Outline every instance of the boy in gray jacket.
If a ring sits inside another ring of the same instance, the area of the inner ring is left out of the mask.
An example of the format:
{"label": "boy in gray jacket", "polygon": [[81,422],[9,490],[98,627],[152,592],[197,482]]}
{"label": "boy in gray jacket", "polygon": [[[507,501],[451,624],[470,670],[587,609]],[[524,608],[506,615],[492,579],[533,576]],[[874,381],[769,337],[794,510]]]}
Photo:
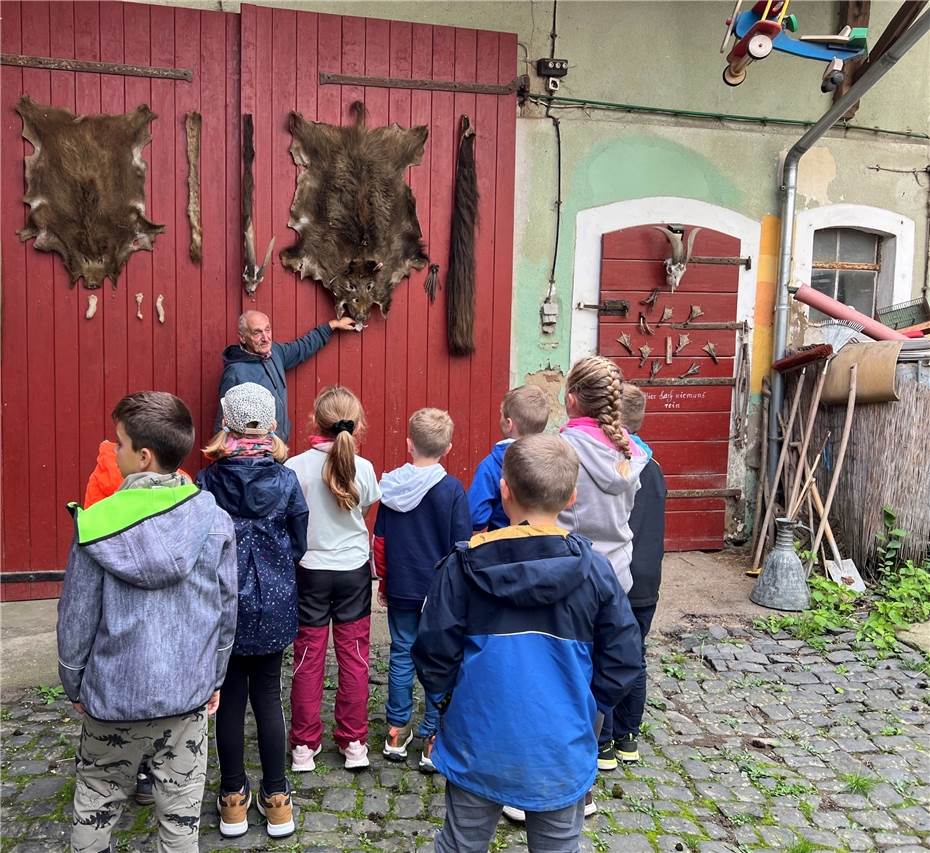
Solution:
{"label": "boy in gray jacket", "polygon": [[236,541],[232,521],[207,492],[202,492],[176,469],[193,446],[194,430],[190,412],[180,399],[165,392],[141,392],[122,398],[112,413],[116,426],[118,466],[125,479],[119,491],[85,511],[74,505],[75,533],[58,610],[59,674],[66,693],[84,719],[77,757],[71,848],[76,853],[107,851],[125,800],[133,793],[139,760],[147,759],[154,782],[160,851],[197,852],[201,805],[207,766],[207,715],[215,712],[235,633],[237,606]]}

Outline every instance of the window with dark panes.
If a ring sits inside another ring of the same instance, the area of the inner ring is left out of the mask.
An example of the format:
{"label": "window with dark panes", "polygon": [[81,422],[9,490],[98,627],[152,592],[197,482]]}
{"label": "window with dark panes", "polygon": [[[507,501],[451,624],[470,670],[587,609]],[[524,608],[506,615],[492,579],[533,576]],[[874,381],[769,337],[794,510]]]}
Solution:
{"label": "window with dark panes", "polygon": [[[881,262],[880,236],[856,229],[835,228],[818,230],[814,234],[812,273],[811,287],[870,317],[874,316],[876,305],[877,280]],[[820,321],[832,319],[812,307],[809,313],[810,320]]]}

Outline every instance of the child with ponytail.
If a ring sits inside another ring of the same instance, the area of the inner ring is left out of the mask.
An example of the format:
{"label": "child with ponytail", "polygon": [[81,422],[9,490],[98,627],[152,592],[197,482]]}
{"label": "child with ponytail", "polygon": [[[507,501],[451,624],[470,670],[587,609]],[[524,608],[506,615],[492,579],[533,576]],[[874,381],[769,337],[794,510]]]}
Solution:
{"label": "child with ponytail", "polygon": [[371,597],[370,544],[364,516],[381,495],[372,463],[357,455],[357,444],[365,430],[364,412],[358,398],[345,387],[336,386],[325,389],[315,400],[310,449],[285,463],[295,472],[311,512],[307,533],[307,549],[298,565],[299,630],[294,645],[294,669],[291,696],[291,726],[292,770],[298,773],[315,769],[314,757],[321,751],[323,729],[321,713],[325,660],[330,621],[339,673],[335,704],[334,738],[349,771],[367,767],[369,648]]}
{"label": "child with ponytail", "polygon": [[[562,437],[575,449],[580,461],[576,502],[560,513],[558,525],[591,539],[595,550],[607,556],[625,593],[629,592],[633,584],[630,566],[632,557],[632,534],[629,523],[635,495],[640,486],[640,475],[648,460],[647,454],[638,443],[632,442],[622,422],[623,376],[620,368],[606,357],[592,356],[577,361],[568,374],[565,395],[568,420],[561,430]],[[612,739],[611,715],[607,715],[599,739],[598,769],[606,771],[616,768],[617,760]]]}

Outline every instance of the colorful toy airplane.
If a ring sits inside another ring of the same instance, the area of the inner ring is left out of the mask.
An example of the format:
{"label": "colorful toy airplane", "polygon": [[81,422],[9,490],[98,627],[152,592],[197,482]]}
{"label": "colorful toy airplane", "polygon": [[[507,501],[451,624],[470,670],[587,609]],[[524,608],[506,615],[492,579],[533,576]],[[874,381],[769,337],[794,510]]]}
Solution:
{"label": "colorful toy airplane", "polygon": [[735,38],[723,72],[724,82],[730,86],[738,86],[745,80],[748,64],[766,58],[773,50],[799,57],[828,63],[820,86],[823,92],[833,91],[844,79],[843,66],[845,62],[866,52],[867,27],[854,28],[847,26],[835,35],[794,37],[788,34],[797,32],[797,16],[787,14],[791,0],[760,0],[754,4],[751,10],[740,13],[742,0],[736,0],[732,15],[727,21],[727,31],[720,49],[722,54],[731,35]]}

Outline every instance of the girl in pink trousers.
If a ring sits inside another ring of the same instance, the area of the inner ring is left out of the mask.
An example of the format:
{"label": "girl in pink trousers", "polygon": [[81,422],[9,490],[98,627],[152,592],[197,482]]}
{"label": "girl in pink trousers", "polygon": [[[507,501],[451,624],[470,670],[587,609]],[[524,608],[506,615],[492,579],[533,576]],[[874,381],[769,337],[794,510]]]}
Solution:
{"label": "girl in pink trousers", "polygon": [[371,598],[370,542],[364,515],[381,496],[372,463],[357,455],[357,443],[366,428],[362,406],[354,393],[337,385],[324,390],[315,401],[310,449],[285,463],[295,472],[310,510],[306,551],[298,565],[298,635],[294,645],[294,668],[291,695],[291,728],[292,770],[298,772],[314,770],[314,757],[321,751],[323,730],[321,714],[325,661],[330,622],[339,672],[335,704],[334,740],[345,759],[346,770],[367,768],[369,649]]}

